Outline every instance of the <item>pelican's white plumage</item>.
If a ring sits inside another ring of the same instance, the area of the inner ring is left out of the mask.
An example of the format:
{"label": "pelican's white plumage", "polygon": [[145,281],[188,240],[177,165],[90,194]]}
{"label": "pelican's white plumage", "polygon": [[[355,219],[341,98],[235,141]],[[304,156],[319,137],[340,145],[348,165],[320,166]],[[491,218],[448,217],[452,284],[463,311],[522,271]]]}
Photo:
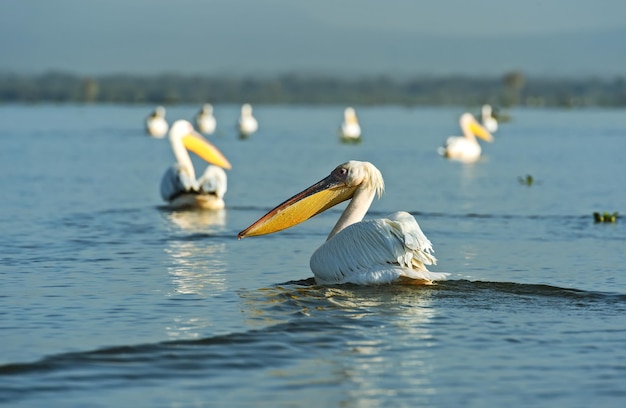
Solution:
{"label": "pelican's white plumage", "polygon": [[204,104],[201,109],[196,116],[196,124],[197,128],[201,133],[209,135],[214,133],[216,128],[216,120],[213,114],[213,106],[210,104]]}
{"label": "pelican's white plumage", "polygon": [[241,108],[241,113],[238,122],[238,127],[239,133],[241,137],[247,137],[257,131],[258,127],[258,122],[254,117],[252,113],[253,110],[251,104],[243,104]]}
{"label": "pelican's white plumage", "polygon": [[167,134],[169,126],[165,118],[166,111],[163,106],[157,106],[153,112],[146,119],[146,130],[149,135],[156,138],[163,138]]}
{"label": "pelican's white plumage", "polygon": [[358,141],[361,136],[361,128],[357,118],[355,110],[351,107],[347,107],[344,111],[344,119],[341,125],[340,132],[341,139],[345,141]]}
{"label": "pelican's white plumage", "polygon": [[476,138],[476,135],[489,142],[493,141],[492,135],[482,126],[478,123],[472,114],[468,113],[464,113],[460,118],[460,126],[464,136],[454,136],[447,138],[444,147],[440,147],[438,151],[442,155],[450,159],[456,160],[468,163],[474,162],[480,158],[482,150]]}
{"label": "pelican's white plumage", "polygon": [[422,232],[414,217],[406,212],[396,212],[385,218],[362,221],[375,196],[382,194],[385,185],[379,170],[369,162],[350,161],[335,168],[329,176],[279,205],[239,234],[239,238],[272,233],[298,224],[346,200],[351,200],[324,243],[311,257],[310,266],[318,284],[334,284],[353,283],[362,285],[388,283],[400,281],[415,284],[430,284],[434,281],[445,279],[448,274],[428,271],[426,265],[436,265],[431,243]]}
{"label": "pelican's white plumage", "polygon": [[481,121],[483,125],[489,132],[494,133],[498,130],[498,123],[496,119],[492,114],[492,109],[491,105],[486,104],[482,106],[481,113]]}
{"label": "pelican's white plumage", "polygon": [[[227,189],[227,177],[222,168],[230,169],[231,165],[218,149],[196,132],[188,121],[180,120],[174,123],[170,131],[169,138],[176,161],[164,174],[161,184],[161,196],[173,208],[194,207],[215,210],[224,208],[224,195]],[[194,167],[188,152],[188,148],[206,161],[214,165],[209,165],[201,177],[196,179]]]}

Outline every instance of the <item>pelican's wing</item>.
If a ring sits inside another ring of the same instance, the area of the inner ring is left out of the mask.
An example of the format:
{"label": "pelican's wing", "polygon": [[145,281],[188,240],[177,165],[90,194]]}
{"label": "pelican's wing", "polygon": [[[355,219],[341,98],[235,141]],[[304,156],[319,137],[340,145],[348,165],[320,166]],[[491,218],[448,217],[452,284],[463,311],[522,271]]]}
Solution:
{"label": "pelican's wing", "polygon": [[332,283],[355,283],[359,284],[388,283],[396,280],[402,276],[428,283],[432,281],[445,279],[447,274],[428,271],[425,265],[436,265],[436,259],[432,254],[432,245],[423,233],[413,216],[405,212],[391,214],[388,218],[363,221],[350,225],[322,245],[312,256],[310,265],[319,284]]}
{"label": "pelican's wing", "polygon": [[210,165],[206,169],[202,176],[198,179],[199,191],[203,193],[212,193],[221,198],[224,197],[227,190],[227,177],[225,171],[218,166]]}
{"label": "pelican's wing", "polygon": [[164,201],[170,201],[180,194],[188,192],[198,191],[198,186],[197,182],[188,176],[186,172],[183,171],[181,166],[177,164],[174,164],[166,171],[162,178],[160,191]]}

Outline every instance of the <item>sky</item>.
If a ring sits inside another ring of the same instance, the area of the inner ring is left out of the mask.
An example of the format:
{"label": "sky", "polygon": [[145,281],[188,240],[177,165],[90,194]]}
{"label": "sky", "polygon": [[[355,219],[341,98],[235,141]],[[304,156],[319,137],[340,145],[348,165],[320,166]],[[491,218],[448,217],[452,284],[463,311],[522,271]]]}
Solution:
{"label": "sky", "polygon": [[622,0],[446,0],[430,1],[408,0],[317,0],[313,1],[265,0],[0,0],[0,71],[34,74],[55,70],[85,75],[100,75],[124,73],[152,75],[166,73],[213,75],[274,75],[288,73],[316,73],[354,76],[371,75],[437,75],[460,74],[490,76],[516,69],[535,75],[594,76],[626,75],[626,1]]}

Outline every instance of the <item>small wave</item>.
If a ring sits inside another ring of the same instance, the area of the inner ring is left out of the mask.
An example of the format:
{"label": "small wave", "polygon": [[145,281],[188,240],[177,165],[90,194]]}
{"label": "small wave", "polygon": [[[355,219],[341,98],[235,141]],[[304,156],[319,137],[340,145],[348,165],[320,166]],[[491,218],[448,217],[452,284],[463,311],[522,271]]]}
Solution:
{"label": "small wave", "polygon": [[528,296],[549,297],[579,300],[600,301],[604,301],[612,303],[622,303],[626,304],[626,294],[607,292],[589,291],[572,288],[565,288],[543,284],[526,284],[511,282],[467,281],[469,280],[450,280],[439,282],[435,287],[441,290],[447,290],[466,293],[480,291],[494,291],[507,294]]}

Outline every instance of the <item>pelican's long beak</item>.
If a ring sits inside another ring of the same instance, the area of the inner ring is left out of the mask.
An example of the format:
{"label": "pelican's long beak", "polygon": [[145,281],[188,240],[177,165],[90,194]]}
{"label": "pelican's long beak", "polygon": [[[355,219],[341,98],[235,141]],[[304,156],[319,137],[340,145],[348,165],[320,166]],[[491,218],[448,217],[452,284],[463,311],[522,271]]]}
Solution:
{"label": "pelican's long beak", "polygon": [[232,169],[231,165],[224,155],[213,145],[197,133],[189,133],[182,138],[182,142],[185,148],[193,152],[206,161],[217,166],[227,169]]}
{"label": "pelican's long beak", "polygon": [[301,223],[318,214],[342,202],[351,198],[356,190],[357,186],[347,186],[344,181],[331,174],[326,178],[288,199],[270,211],[250,226],[238,234],[239,239],[250,236],[264,235],[283,230]]}
{"label": "pelican's long beak", "polygon": [[474,121],[473,120],[470,124],[469,122],[469,128],[471,132],[475,135],[488,142],[493,142],[493,136],[482,126],[478,123]]}

